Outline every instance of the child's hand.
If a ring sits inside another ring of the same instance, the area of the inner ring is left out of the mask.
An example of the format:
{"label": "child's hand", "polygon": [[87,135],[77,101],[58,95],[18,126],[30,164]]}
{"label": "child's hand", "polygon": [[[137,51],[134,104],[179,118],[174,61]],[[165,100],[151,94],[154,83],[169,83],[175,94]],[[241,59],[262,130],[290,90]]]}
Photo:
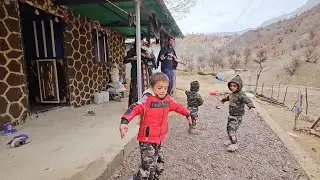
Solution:
{"label": "child's hand", "polygon": [[124,138],[128,130],[128,125],[126,124],[120,124],[119,131],[120,129],[120,133],[122,140]]}

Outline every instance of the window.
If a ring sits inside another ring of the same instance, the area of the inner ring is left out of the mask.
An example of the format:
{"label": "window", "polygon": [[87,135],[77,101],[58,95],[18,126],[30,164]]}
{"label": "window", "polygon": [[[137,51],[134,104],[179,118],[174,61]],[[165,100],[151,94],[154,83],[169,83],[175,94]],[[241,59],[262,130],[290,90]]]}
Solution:
{"label": "window", "polygon": [[104,32],[99,32],[98,30],[94,29],[92,34],[92,38],[94,47],[94,51],[95,61],[99,63],[104,63],[108,61],[108,53],[107,38],[107,34]]}
{"label": "window", "polygon": [[27,44],[33,44],[33,57],[38,58],[44,59],[49,58],[63,58],[63,46],[62,31],[61,22],[60,24],[58,19],[57,21],[59,22],[54,21],[54,20],[58,18],[50,17],[46,18],[33,20],[31,25],[32,27],[33,35],[33,39],[28,39],[32,41],[27,41]]}

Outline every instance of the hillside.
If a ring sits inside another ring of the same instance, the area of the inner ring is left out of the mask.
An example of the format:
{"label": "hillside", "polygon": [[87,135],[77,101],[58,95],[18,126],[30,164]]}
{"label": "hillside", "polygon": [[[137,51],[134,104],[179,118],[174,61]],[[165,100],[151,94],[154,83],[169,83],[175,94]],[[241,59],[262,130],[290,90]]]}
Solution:
{"label": "hillside", "polygon": [[[270,25],[264,28],[261,28],[254,31],[250,31],[237,38],[228,44],[224,49],[226,51],[231,51],[243,52],[243,48],[247,48],[251,50],[253,55],[261,49],[265,49],[268,59],[264,65],[266,70],[260,79],[263,81],[275,83],[281,82],[282,83],[313,86],[320,87],[319,81],[320,75],[320,67],[318,61],[319,57],[320,33],[319,34],[320,26],[320,5],[313,8],[309,11],[303,13],[299,16],[292,19]],[[252,62],[248,64],[251,69],[256,69],[256,64]]]}
{"label": "hillside", "polygon": [[182,66],[182,68],[186,68],[190,70],[201,69],[205,69],[205,71],[213,71],[214,67],[216,61],[215,56],[222,60],[222,57],[220,52],[223,47],[228,44],[233,40],[238,37],[237,35],[227,36],[206,35],[204,34],[192,34],[190,35],[186,35],[185,38],[176,40],[176,50],[181,60],[187,62],[188,66]]}
{"label": "hillside", "polygon": [[240,31],[232,32],[226,32],[212,33],[211,35],[222,37],[225,36],[232,36],[237,35],[239,36],[251,30],[253,30],[253,28],[248,28]]}
{"label": "hillside", "polygon": [[299,15],[311,9],[320,3],[320,0],[308,0],[303,6],[292,12],[288,14],[286,14],[276,17],[270,19],[261,24],[261,27],[264,27],[272,24],[281,21],[292,18],[295,16]]}
{"label": "hillside", "polygon": [[181,58],[189,64],[185,67],[189,70],[222,72],[220,71],[225,68],[236,69],[245,69],[249,70],[244,75],[251,76],[255,79],[259,65],[253,61],[257,59],[258,52],[264,51],[263,55],[267,60],[262,64],[264,68],[260,80],[266,83],[274,84],[278,83],[287,84],[320,87],[320,63],[318,60],[320,56],[320,4],[305,12],[300,15],[288,20],[283,21],[272,24],[263,28],[259,28],[255,30],[251,30],[239,36],[226,36],[222,37],[210,35],[191,35],[179,41],[177,48]]}

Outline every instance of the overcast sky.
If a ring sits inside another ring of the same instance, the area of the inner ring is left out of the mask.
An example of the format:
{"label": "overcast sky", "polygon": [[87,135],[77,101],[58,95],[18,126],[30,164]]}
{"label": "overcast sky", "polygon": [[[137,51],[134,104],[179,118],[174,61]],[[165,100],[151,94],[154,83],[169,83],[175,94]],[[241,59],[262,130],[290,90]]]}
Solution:
{"label": "overcast sky", "polygon": [[196,6],[192,8],[190,13],[184,19],[176,21],[184,34],[193,33],[203,33],[226,32],[230,32],[237,31],[252,27],[256,27],[262,24],[264,21],[277,16],[291,12],[302,6],[307,0],[198,0],[199,2]]}

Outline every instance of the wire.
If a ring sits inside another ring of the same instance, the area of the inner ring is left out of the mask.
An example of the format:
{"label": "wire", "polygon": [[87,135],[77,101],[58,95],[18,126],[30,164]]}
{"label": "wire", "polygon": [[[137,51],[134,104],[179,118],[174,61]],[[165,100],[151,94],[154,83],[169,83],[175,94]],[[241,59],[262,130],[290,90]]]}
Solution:
{"label": "wire", "polygon": [[249,2],[247,8],[246,8],[242,11],[234,22],[233,25],[233,29],[238,22],[241,17],[241,15],[242,17],[244,13],[248,10],[251,5],[253,0],[249,0]]}
{"label": "wire", "polygon": [[106,1],[121,11],[128,15],[132,15],[131,14],[124,10],[119,7],[113,3],[108,0],[106,0]]}
{"label": "wire", "polygon": [[[265,0],[261,0],[258,6],[252,9],[248,12],[247,17],[250,17],[255,11],[255,10],[259,9],[262,4]],[[241,28],[244,24],[243,23],[240,25]]]}

